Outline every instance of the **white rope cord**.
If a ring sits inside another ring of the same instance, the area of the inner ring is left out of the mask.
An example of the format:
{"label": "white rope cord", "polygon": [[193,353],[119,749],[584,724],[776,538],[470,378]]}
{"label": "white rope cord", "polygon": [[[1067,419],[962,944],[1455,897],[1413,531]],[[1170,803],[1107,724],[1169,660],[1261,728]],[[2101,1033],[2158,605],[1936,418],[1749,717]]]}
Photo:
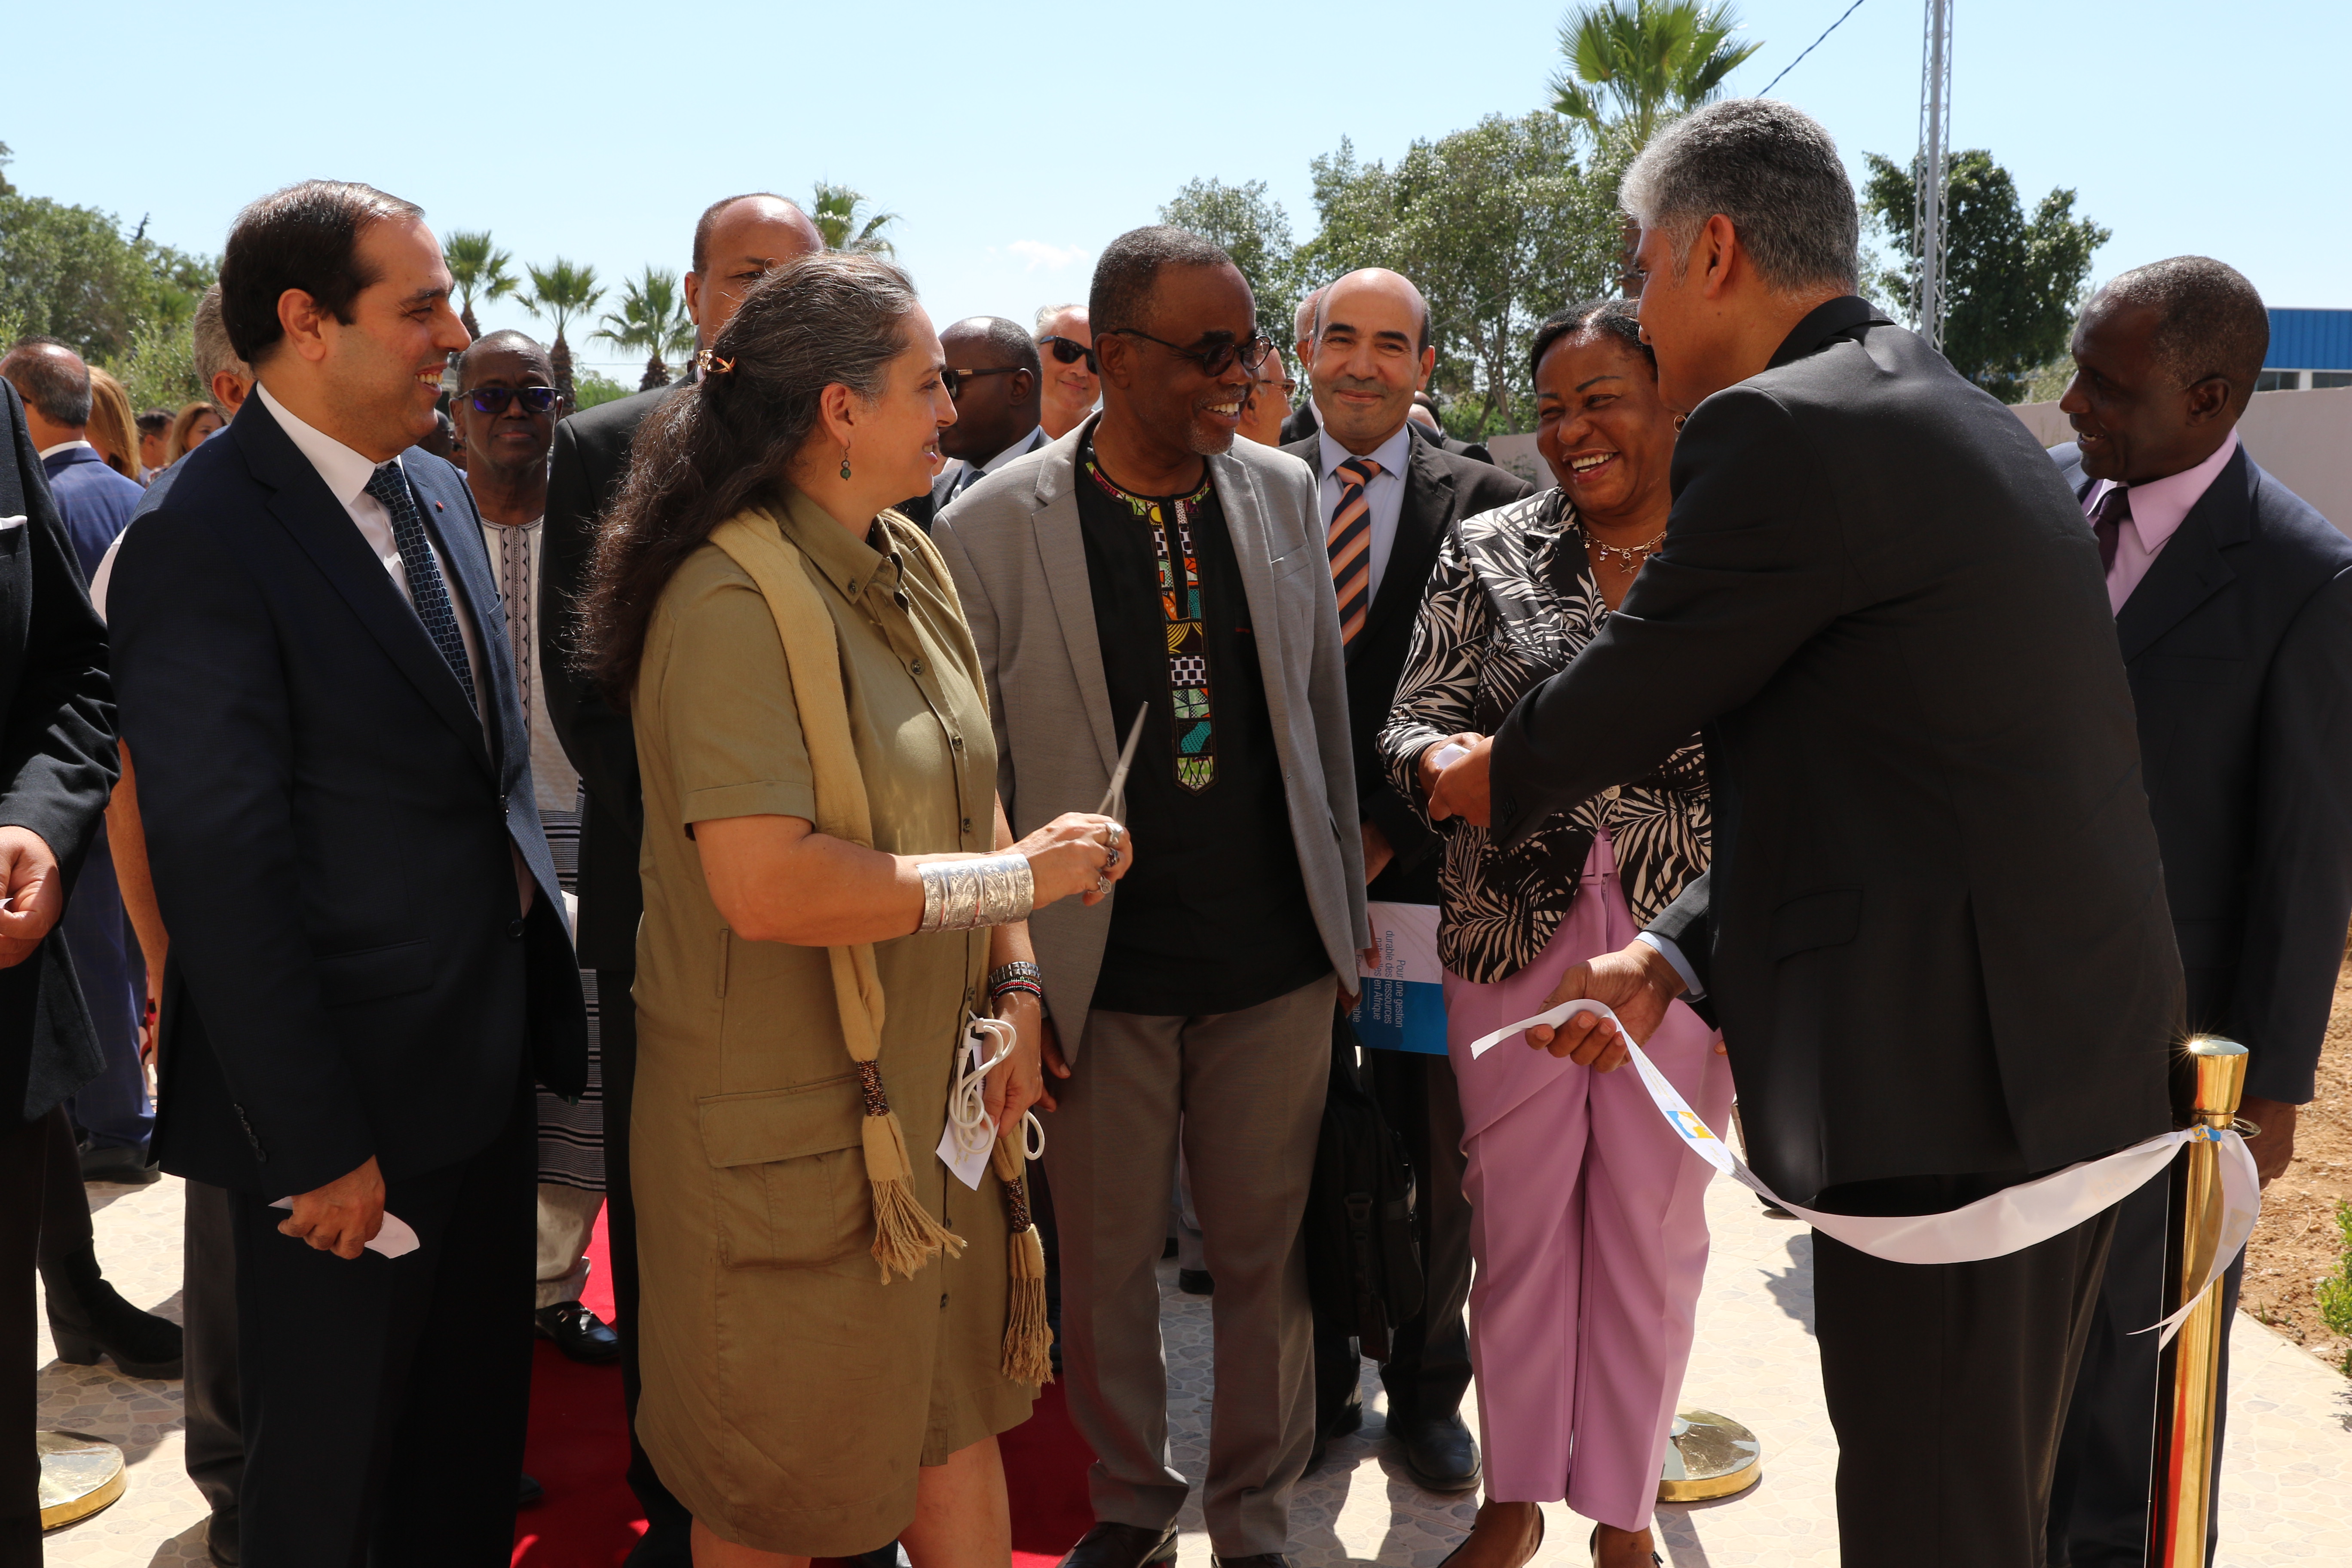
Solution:
{"label": "white rope cord", "polygon": [[[986,1076],[1007,1060],[1017,1047],[1017,1035],[1013,1024],[994,1018],[974,1017],[971,1021],[966,1040],[978,1036],[983,1058],[974,1065],[969,1046],[956,1053],[956,1073],[948,1105],[950,1131],[957,1147],[968,1157],[986,1150],[997,1135],[985,1110]],[[1024,1112],[1023,1142],[1026,1157],[1033,1162],[1042,1157],[1044,1140],[1042,1124],[1033,1112]]]}

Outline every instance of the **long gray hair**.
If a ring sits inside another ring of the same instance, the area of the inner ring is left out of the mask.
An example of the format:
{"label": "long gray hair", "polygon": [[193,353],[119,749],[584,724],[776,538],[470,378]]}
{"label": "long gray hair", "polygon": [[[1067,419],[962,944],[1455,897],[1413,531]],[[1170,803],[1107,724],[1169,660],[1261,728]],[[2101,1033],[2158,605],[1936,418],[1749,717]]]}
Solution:
{"label": "long gray hair", "polygon": [[888,363],[907,347],[907,321],[919,303],[907,274],[869,254],[817,253],[782,267],[755,284],[710,349],[712,363],[697,388],[669,396],[637,429],[625,489],[598,527],[575,659],[617,709],[626,710],[633,695],[651,615],[671,575],[719,523],[776,489],[818,424],[823,393],[836,383],[870,403],[885,389]]}

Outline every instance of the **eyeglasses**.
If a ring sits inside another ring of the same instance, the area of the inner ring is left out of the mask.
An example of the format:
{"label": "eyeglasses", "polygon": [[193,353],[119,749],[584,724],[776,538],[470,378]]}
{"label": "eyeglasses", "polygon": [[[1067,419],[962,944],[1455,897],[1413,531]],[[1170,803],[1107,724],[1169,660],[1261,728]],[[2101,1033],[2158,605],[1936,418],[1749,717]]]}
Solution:
{"label": "eyeglasses", "polygon": [[1201,350],[1187,349],[1136,329],[1116,328],[1106,330],[1106,335],[1129,335],[1156,343],[1179,357],[1195,363],[1208,377],[1221,376],[1238,360],[1244,370],[1255,373],[1275,347],[1270,339],[1258,332],[1241,342],[1226,341]]}
{"label": "eyeglasses", "polygon": [[471,390],[463,395],[479,414],[495,416],[506,409],[511,400],[520,399],[524,408],[531,414],[547,414],[555,408],[558,397],[557,389],[547,386],[528,386],[517,388],[486,386]]}
{"label": "eyeglasses", "polygon": [[1064,364],[1075,363],[1083,358],[1089,373],[1098,374],[1098,364],[1093,348],[1068,338],[1057,335],[1049,335],[1036,340],[1039,347],[1048,350],[1055,360]]}
{"label": "eyeglasses", "polygon": [[970,370],[944,369],[940,372],[942,384],[952,400],[959,400],[967,382],[979,377],[1010,374],[1026,367],[1001,366]]}

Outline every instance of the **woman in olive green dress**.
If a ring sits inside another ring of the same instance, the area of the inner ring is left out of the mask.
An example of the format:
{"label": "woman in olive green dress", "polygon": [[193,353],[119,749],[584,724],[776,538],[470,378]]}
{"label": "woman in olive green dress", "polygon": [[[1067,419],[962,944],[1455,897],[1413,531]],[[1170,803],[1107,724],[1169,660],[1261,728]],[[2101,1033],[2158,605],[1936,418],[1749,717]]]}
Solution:
{"label": "woman in olive green dress", "polygon": [[[692,1510],[698,1568],[740,1568],[865,1552],[897,1538],[921,1568],[1004,1568],[1010,1527],[996,1435],[1025,1419],[1044,1369],[1041,1278],[1019,1176],[1022,1118],[1040,1095],[1038,994],[1024,916],[1063,896],[1098,901],[1134,853],[1118,823],[1075,813],[1013,844],[996,795],[996,758],[982,677],[951,583],[926,538],[887,506],[926,489],[939,430],[955,418],[939,342],[904,274],[874,258],[822,254],[769,274],[700,361],[704,375],[640,427],[627,488],[603,529],[586,613],[590,666],[635,722],[645,803],[633,1160],[642,1277],[640,1437],[666,1483]],[[995,1067],[964,1090],[966,1125],[982,1110],[1005,1133],[970,1186],[933,1152],[942,1142],[973,1015],[1004,1019],[981,1034]]]}

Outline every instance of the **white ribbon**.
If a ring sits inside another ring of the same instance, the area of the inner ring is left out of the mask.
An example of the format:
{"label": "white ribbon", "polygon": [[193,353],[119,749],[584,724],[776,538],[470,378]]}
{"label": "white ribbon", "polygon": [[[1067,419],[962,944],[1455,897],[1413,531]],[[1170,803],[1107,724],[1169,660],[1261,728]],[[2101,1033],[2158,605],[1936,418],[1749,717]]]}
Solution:
{"label": "white ribbon", "polygon": [[1578,1013],[1591,1013],[1618,1026],[1637,1074],[1664,1121],[1695,1153],[1762,1197],[1849,1247],[1890,1261],[1912,1264],[1965,1263],[2007,1255],[2043,1242],[2095,1216],[2167,1169],[2180,1146],[2204,1139],[2221,1144],[2222,1215],[2221,1234],[2210,1271],[2181,1309],[2152,1327],[2168,1344],[2182,1321],[2235,1258],[2253,1227],[2260,1207],[2258,1173],[2242,1138],[2233,1131],[2200,1126],[2170,1131],[2104,1157],[2074,1165],[1943,1214],[1911,1216],[1863,1216],[1829,1214],[1802,1207],[1776,1194],[1707,1127],[1604,1004],[1577,999],[1482,1037],[1468,1047],[1473,1058],[1534,1026],[1556,1027]]}

